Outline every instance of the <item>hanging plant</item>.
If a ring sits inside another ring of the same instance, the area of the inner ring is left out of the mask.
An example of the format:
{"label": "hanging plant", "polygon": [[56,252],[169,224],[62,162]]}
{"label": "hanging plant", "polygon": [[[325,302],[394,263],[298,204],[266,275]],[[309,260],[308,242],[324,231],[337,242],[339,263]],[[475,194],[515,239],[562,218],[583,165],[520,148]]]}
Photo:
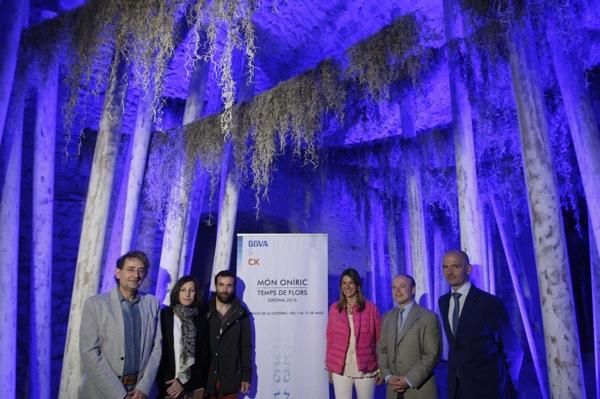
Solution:
{"label": "hanging plant", "polygon": [[[224,143],[223,134],[232,141],[235,153],[235,162],[241,181],[250,176],[250,184],[255,193],[257,210],[262,200],[267,197],[276,158],[290,147],[294,156],[302,159],[304,165],[316,166],[319,161],[317,149],[320,132],[327,129],[328,115],[335,116],[338,122],[342,122],[346,109],[347,85],[357,80],[378,93],[387,92],[390,86],[406,80],[414,84],[431,58],[431,52],[421,45],[421,33],[415,14],[404,17],[371,38],[364,41],[349,51],[352,61],[346,75],[351,77],[350,82],[343,80],[337,64],[330,60],[325,61],[316,68],[285,82],[255,97],[251,102],[231,107],[231,117],[220,114],[220,130],[213,116],[185,127],[186,153],[189,160],[196,159],[214,176],[219,176]],[[239,4],[234,2],[225,7],[225,3],[220,2],[219,11],[215,15],[226,16],[220,21],[231,21],[232,10]],[[215,42],[217,35],[217,18],[208,23],[207,31],[208,43]],[[229,58],[228,51],[238,44],[240,38],[234,29],[227,39],[232,46],[224,48],[222,57]],[[384,80],[378,82],[369,67],[373,59],[377,60],[375,67],[385,69]],[[391,187],[394,173],[377,179],[391,180],[385,187]],[[194,14],[200,13],[202,8],[197,2]],[[229,72],[222,70],[222,76],[228,76]],[[216,56],[209,51],[206,57]]]}
{"label": "hanging plant", "polygon": [[178,131],[159,132],[153,134],[146,170],[144,177],[145,182],[144,186],[145,200],[149,208],[155,216],[160,228],[164,229],[165,224],[171,200],[171,192],[179,192],[172,184],[182,184],[186,191],[190,189],[189,167],[186,163],[185,144],[183,137]]}
{"label": "hanging plant", "polygon": [[80,101],[80,87],[84,87],[83,92],[84,99],[89,94],[98,95],[102,89],[106,89],[105,102],[109,107],[106,111],[111,112],[110,105],[118,87],[116,70],[122,62],[129,66],[133,84],[142,89],[143,93],[154,93],[152,104],[155,118],[159,119],[162,104],[160,99],[163,91],[163,83],[167,65],[174,51],[176,42],[175,19],[186,0],[145,1],[123,0],[92,0],[74,12],[71,22],[71,63],[66,81],[70,91],[65,110],[65,128],[67,135],[71,133],[75,108]]}
{"label": "hanging plant", "polygon": [[216,194],[220,175],[225,145],[221,128],[221,118],[217,115],[213,115],[197,123],[186,126],[183,131],[185,138],[185,157],[187,161],[186,173],[191,175],[195,168],[197,161],[200,166],[209,176],[210,185],[209,200],[209,225],[211,220],[215,194]]}
{"label": "hanging plant", "polygon": [[[223,105],[223,110],[221,114],[221,131],[227,140],[233,127],[233,108],[235,100],[235,83],[232,71],[233,51],[239,49],[243,51],[247,65],[247,83],[252,82],[254,71],[254,60],[256,53],[256,38],[254,24],[252,20],[258,5],[256,0],[196,0],[191,12],[187,14],[188,23],[191,27],[190,32],[190,50],[186,64],[186,68],[189,72],[193,69],[191,65],[198,60],[211,61],[215,67],[216,73],[218,79],[217,83],[221,90],[221,97]],[[220,53],[217,52],[219,32],[223,32],[225,38]],[[206,41],[204,44],[202,39],[204,30],[206,34]]]}
{"label": "hanging plant", "polygon": [[294,155],[303,159],[305,165],[309,164],[315,167],[318,163],[318,156],[316,147],[317,135],[323,128],[326,113],[331,110],[341,120],[345,103],[345,93],[339,79],[339,72],[332,62],[328,61],[321,64],[315,69],[280,84],[271,90],[256,97],[247,110],[248,132],[252,142],[250,167],[252,175],[252,186],[258,206],[262,198],[266,198],[271,180],[271,174],[275,158],[285,150],[286,144],[290,144]]}
{"label": "hanging plant", "polygon": [[[115,70],[122,61],[130,67],[133,84],[145,93],[153,96],[152,106],[155,120],[160,124],[164,78],[168,64],[179,40],[178,31],[179,19],[184,18],[190,28],[190,52],[187,56],[186,71],[191,72],[193,62],[199,59],[211,60],[217,69],[224,107],[221,117],[221,130],[227,137],[232,127],[232,111],[235,95],[235,86],[231,71],[232,55],[235,48],[243,48],[248,61],[248,79],[252,80],[254,59],[256,51],[255,34],[252,19],[257,7],[256,0],[197,0],[191,3],[187,0],[140,1],[136,0],[90,0],[87,4],[73,13],[70,19],[71,52],[69,74],[66,79],[70,92],[64,111],[67,136],[71,133],[76,108],[83,90],[83,99],[90,94],[98,95],[102,90],[106,90],[106,104],[111,104],[117,84]],[[219,28],[227,34],[225,44],[217,57],[217,48],[221,47],[216,38]],[[206,35],[201,34],[206,29]]]}
{"label": "hanging plant", "polygon": [[[163,216],[168,202],[168,187],[158,181],[171,181],[174,177],[171,165],[177,157],[185,158],[187,178],[189,182],[197,161],[211,177],[211,203],[219,179],[225,143],[230,139],[234,152],[234,160],[240,184],[250,180],[250,185],[255,192],[257,210],[262,199],[267,197],[275,158],[284,152],[289,145],[294,156],[302,159],[304,164],[314,166],[318,164],[317,142],[319,132],[325,128],[327,117],[331,115],[342,121],[346,100],[346,94],[337,66],[331,61],[325,61],[315,68],[296,78],[282,83],[273,89],[254,98],[252,102],[242,104],[232,108],[232,126],[228,140],[223,139],[221,116],[215,115],[208,117],[167,134],[161,132],[153,142],[148,167],[150,177],[146,179],[146,185],[155,185],[147,199],[155,203],[150,207]],[[178,134],[184,136],[183,143],[164,138]]]}
{"label": "hanging plant", "polygon": [[526,12],[526,4],[525,0],[462,0],[462,5],[466,11],[467,10],[476,15],[487,18],[500,20],[506,22],[508,22],[520,17]]}
{"label": "hanging plant", "polygon": [[354,80],[375,99],[389,99],[389,87],[402,81],[407,81],[415,85],[419,82],[420,76],[427,67],[431,52],[423,46],[422,28],[423,22],[418,20],[416,14],[409,14],[399,18],[392,24],[384,28],[376,34],[362,41],[348,50],[349,66],[345,74]]}

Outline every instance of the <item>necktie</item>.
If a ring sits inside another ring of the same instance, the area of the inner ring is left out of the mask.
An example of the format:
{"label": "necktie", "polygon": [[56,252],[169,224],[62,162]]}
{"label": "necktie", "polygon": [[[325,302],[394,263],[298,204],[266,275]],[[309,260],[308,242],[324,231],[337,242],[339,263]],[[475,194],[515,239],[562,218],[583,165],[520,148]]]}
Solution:
{"label": "necktie", "polygon": [[454,292],[452,295],[454,299],[454,307],[452,317],[452,331],[455,337],[457,335],[457,331],[459,319],[460,306],[459,299],[461,295],[460,293]]}
{"label": "necktie", "polygon": [[405,310],[404,308],[400,310],[398,320],[398,330],[399,332],[402,328],[403,322],[403,314]]}

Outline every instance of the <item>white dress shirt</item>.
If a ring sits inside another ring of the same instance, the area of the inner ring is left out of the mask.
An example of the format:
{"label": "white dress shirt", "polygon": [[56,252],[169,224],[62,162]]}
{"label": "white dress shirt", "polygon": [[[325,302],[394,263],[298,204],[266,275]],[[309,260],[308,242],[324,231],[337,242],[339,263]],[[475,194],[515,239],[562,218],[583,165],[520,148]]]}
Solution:
{"label": "white dress shirt", "polygon": [[[472,285],[470,281],[465,282],[458,290],[451,290],[451,294],[455,293],[456,292],[460,294],[459,301],[459,318],[461,314],[464,307],[464,303]],[[452,331],[452,317],[454,309],[454,305],[455,301],[452,295],[450,297],[449,309],[447,315],[448,321]],[[454,331],[451,332],[454,334]]]}

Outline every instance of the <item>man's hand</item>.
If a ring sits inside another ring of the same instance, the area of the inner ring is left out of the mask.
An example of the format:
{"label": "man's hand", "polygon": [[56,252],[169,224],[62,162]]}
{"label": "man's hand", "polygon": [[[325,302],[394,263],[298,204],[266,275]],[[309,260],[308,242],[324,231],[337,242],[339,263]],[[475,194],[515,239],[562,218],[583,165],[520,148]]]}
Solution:
{"label": "man's hand", "polygon": [[250,388],[250,383],[248,382],[242,381],[241,383],[240,392],[243,393],[248,393]]}
{"label": "man's hand", "polygon": [[142,391],[135,389],[131,391],[128,394],[127,398],[130,399],[147,399],[147,397]]}
{"label": "man's hand", "polygon": [[169,386],[166,391],[169,396],[173,398],[177,398],[183,393],[184,389],[183,385],[181,384],[179,380],[175,378],[166,382]]}
{"label": "man's hand", "polygon": [[388,384],[395,392],[402,393],[406,390],[409,386],[404,377],[405,376],[391,376],[388,380]]}

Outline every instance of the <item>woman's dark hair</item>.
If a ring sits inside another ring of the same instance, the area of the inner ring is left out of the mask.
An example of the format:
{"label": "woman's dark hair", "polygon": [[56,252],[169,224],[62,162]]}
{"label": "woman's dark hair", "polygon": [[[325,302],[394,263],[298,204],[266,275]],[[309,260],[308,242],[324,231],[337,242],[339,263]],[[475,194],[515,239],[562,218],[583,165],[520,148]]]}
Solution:
{"label": "woman's dark hair", "polygon": [[180,304],[179,297],[179,293],[183,285],[189,282],[193,282],[196,290],[196,295],[191,307],[199,307],[201,303],[202,299],[202,292],[198,280],[194,277],[190,275],[187,275],[180,278],[176,283],[171,291],[170,296],[170,306],[173,307],[178,304]]}
{"label": "woman's dark hair", "polygon": [[358,311],[361,312],[365,309],[365,298],[363,295],[361,290],[362,282],[361,278],[357,271],[353,268],[348,268],[343,271],[340,277],[340,298],[337,304],[337,308],[340,313],[347,306],[347,301],[345,297],[341,288],[343,279],[346,275],[352,280],[357,288],[357,299]]}

